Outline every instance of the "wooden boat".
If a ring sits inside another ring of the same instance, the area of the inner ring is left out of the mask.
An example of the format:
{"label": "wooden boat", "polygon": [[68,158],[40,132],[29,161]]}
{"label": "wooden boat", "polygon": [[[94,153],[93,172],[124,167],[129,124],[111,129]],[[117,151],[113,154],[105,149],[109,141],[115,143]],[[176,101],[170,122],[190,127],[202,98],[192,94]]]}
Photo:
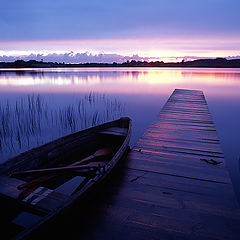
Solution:
{"label": "wooden boat", "polygon": [[2,227],[1,235],[9,238],[18,239],[24,238],[54,217],[62,213],[78,199],[82,197],[92,186],[104,179],[123,156],[128,146],[131,134],[131,119],[127,118],[120,118],[120,119],[81,131],[72,134],[61,138],[21,154],[7,161],[0,165],[0,187],[1,217],[5,224]]}

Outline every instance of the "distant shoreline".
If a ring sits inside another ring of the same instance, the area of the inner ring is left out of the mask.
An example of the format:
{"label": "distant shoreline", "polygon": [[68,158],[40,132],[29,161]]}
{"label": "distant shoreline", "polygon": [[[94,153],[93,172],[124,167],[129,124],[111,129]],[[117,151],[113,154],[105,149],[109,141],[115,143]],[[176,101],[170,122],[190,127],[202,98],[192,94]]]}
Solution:
{"label": "distant shoreline", "polygon": [[180,67],[187,68],[185,67],[206,68],[240,68],[240,59],[236,59],[228,60],[225,58],[218,58],[214,59],[200,59],[198,60],[167,63],[157,61],[155,62],[147,62],[137,61],[133,60],[122,63],[115,63],[117,62],[111,63],[75,63],[71,64],[67,63],[49,62],[38,61],[34,60],[25,61],[21,60],[18,60],[14,62],[0,62],[0,68],[38,68],[78,68],[89,67],[87,68],[96,67],[100,67],[98,68],[105,67],[169,67],[173,68]]}

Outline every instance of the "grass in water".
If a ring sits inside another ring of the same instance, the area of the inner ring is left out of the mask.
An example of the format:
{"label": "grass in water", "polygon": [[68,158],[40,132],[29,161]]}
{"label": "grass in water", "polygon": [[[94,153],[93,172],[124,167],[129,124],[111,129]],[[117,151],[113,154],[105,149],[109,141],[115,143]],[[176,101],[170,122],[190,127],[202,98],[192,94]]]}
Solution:
{"label": "grass in water", "polygon": [[0,102],[0,154],[1,162],[19,153],[65,135],[93,126],[118,118],[125,112],[125,106],[116,99],[112,99],[104,94],[90,92],[90,93],[82,96],[73,103],[62,106],[56,107],[54,103],[49,103],[42,95],[28,95],[19,99],[12,103],[8,101],[4,102]]}

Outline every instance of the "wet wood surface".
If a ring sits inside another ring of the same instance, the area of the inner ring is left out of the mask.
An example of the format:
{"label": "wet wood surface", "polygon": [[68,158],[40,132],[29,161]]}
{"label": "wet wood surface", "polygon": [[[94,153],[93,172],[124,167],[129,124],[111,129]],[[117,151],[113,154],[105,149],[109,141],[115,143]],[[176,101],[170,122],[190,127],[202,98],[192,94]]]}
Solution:
{"label": "wet wood surface", "polygon": [[120,170],[116,179],[105,185],[101,193],[101,197],[95,199],[85,214],[78,229],[69,227],[68,232],[68,237],[81,235],[81,239],[240,239],[240,212],[229,175],[225,165],[224,157],[209,109],[202,91],[176,89],[166,103],[156,118],[136,144],[130,153],[124,167]]}

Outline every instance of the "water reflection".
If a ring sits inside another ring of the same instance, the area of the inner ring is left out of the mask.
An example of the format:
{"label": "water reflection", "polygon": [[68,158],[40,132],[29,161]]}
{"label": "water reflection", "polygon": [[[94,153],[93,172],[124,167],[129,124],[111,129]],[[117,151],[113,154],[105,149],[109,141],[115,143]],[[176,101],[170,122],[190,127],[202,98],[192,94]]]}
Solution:
{"label": "water reflection", "polygon": [[[116,98],[120,102],[126,102],[125,114],[133,119],[133,132],[131,141],[131,145],[135,144],[146,128],[153,120],[174,89],[177,88],[201,90],[204,92],[220,138],[232,179],[233,179],[240,196],[240,190],[239,186],[240,178],[239,168],[240,148],[240,129],[239,125],[240,119],[240,69],[235,69],[171,68],[102,68],[58,68],[56,69],[26,69],[0,70],[0,100],[5,102],[4,108],[8,99],[21,95],[26,98],[26,95],[37,94],[50,94],[53,99],[42,101],[48,103],[48,115],[52,128],[45,128],[43,124],[47,125],[45,120],[40,124],[42,135],[51,133],[53,137],[58,137],[57,132],[62,130],[66,121],[59,122],[64,111],[71,118],[72,106],[75,110],[75,114],[77,114],[77,100],[73,97],[69,97],[75,95],[87,95],[92,91],[106,94],[111,101]],[[100,115],[106,107],[106,104],[101,100],[97,109]],[[51,116],[58,121],[59,127],[55,128],[54,121]],[[90,108],[86,106],[86,114],[92,114]],[[15,119],[9,121],[18,124],[17,117],[11,116]],[[75,126],[73,121],[69,127],[69,132]],[[9,99],[9,108],[15,106],[15,102],[11,105]],[[26,113],[24,118],[29,118]],[[14,134],[17,138],[17,130]],[[90,119],[93,119],[93,115],[91,115]],[[4,139],[1,144],[4,145]],[[34,114],[38,117],[38,113]],[[30,138],[30,142],[34,140]]]}
{"label": "water reflection", "polygon": [[39,95],[28,95],[11,102],[8,99],[0,102],[0,159],[3,161],[19,153],[31,148],[47,142],[51,140],[85,128],[97,125],[104,122],[118,118],[124,113],[124,105],[115,99],[111,99],[104,94],[94,93],[90,93],[79,98],[74,102],[63,106],[53,107],[56,105],[52,102],[46,101],[44,97]]}
{"label": "water reflection", "polygon": [[72,69],[61,69],[61,71],[58,69],[51,70],[47,69],[35,70],[34,69],[28,70],[19,70],[15,69],[11,70],[0,71],[0,78],[1,80],[0,85],[24,85],[28,84],[29,85],[41,84],[58,85],[81,84],[90,83],[88,84],[100,83],[104,81],[108,81],[113,79],[117,79],[121,78],[126,80],[133,79],[137,79],[143,75],[149,74],[147,71],[140,72],[136,71],[99,71],[97,68],[96,71],[83,69],[84,71]]}
{"label": "water reflection", "polygon": [[[1,92],[7,91],[36,92],[70,92],[88,92],[93,90],[106,93],[147,94],[165,94],[170,92],[176,88],[182,88],[206,90],[208,94],[226,96],[233,95],[239,95],[240,80],[240,69],[234,69],[179,69],[133,68],[135,69],[127,68],[77,68],[79,69],[69,68],[63,69],[28,69],[0,70],[0,80]],[[236,90],[236,84],[238,88]]]}

